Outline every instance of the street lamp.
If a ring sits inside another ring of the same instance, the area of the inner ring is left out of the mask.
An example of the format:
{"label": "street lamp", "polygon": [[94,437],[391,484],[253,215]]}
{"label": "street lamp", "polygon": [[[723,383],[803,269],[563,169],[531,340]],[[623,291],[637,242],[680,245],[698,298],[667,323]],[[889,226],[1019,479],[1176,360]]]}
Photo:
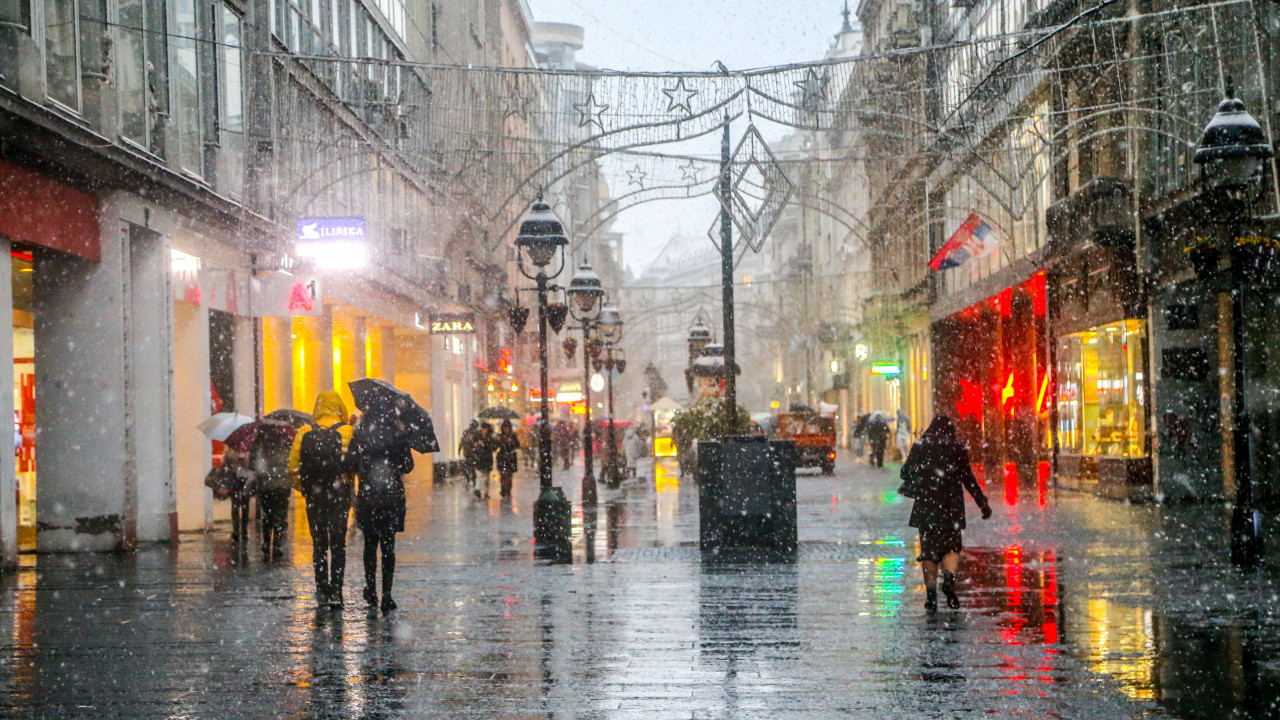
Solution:
{"label": "street lamp", "polygon": [[688,365],[685,370],[687,390],[691,398],[694,392],[694,377],[692,371],[692,367],[697,358],[701,356],[703,350],[712,340],[712,333],[699,316],[689,331],[687,342],[689,357]]}
{"label": "street lamp", "polygon": [[[562,273],[565,263],[563,248],[568,242],[563,226],[547,204],[539,198],[523,221],[516,241],[518,269],[526,277],[536,281],[539,313],[540,409],[538,470],[540,486],[540,494],[534,505],[534,524],[535,550],[538,555],[561,558],[570,554],[570,528],[571,506],[560,488],[552,486],[552,455],[548,397],[548,357],[547,340],[549,280]],[[525,258],[536,268],[536,275],[531,275],[525,268]],[[547,268],[558,256],[559,262],[554,272],[549,274]]]}
{"label": "street lamp", "polygon": [[583,360],[584,374],[583,387],[585,411],[585,422],[583,430],[584,452],[584,475],[582,481],[581,495],[584,508],[595,506],[597,501],[597,488],[593,470],[593,443],[590,378],[592,354],[590,348],[592,343],[591,330],[600,312],[605,292],[598,276],[584,257],[583,262],[571,280],[567,293],[572,317],[579,322],[583,333]]}
{"label": "street lamp", "polygon": [[[1240,226],[1248,218],[1249,202],[1245,192],[1253,180],[1260,175],[1263,160],[1272,157],[1273,151],[1261,126],[1247,111],[1239,99],[1228,97],[1221,102],[1217,112],[1205,128],[1193,159],[1201,167],[1205,190],[1210,202],[1220,206],[1231,228],[1231,266],[1232,340],[1234,351],[1233,444],[1234,470],[1237,487],[1231,522],[1231,561],[1238,566],[1253,567],[1260,563],[1264,550],[1261,528],[1262,514],[1254,505],[1251,471],[1251,420],[1246,409],[1244,342],[1244,295],[1247,283],[1243,270],[1244,263],[1235,238],[1240,235]],[[1232,89],[1227,87],[1227,96],[1233,95]]]}
{"label": "street lamp", "polygon": [[625,359],[620,366],[617,357],[621,355],[621,350],[614,347],[615,343],[621,340],[623,322],[620,311],[610,302],[601,309],[597,322],[601,336],[605,345],[605,356],[600,362],[607,372],[608,390],[608,405],[609,419],[608,432],[609,448],[606,456],[607,460],[606,471],[611,485],[616,486],[620,481],[618,475],[618,465],[614,410],[613,378],[615,368],[619,374],[625,369]]}

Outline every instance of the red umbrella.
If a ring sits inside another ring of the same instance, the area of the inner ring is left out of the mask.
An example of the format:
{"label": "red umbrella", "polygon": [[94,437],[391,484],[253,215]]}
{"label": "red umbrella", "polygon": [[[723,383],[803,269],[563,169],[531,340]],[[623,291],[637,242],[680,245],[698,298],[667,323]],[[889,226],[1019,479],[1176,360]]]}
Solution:
{"label": "red umbrella", "polygon": [[[292,441],[296,434],[296,430],[289,422],[273,419],[262,419],[243,425],[228,435],[223,444],[239,453],[247,453],[254,444],[260,439],[278,439],[283,442],[288,443]],[[269,435],[278,433],[277,438],[270,438]]]}

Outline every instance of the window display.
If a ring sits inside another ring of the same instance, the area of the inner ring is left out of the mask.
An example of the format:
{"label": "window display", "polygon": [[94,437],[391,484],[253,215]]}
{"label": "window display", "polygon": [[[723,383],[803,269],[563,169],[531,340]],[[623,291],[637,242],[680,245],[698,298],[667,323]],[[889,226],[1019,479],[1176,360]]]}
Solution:
{"label": "window display", "polygon": [[1137,458],[1145,456],[1146,423],[1144,385],[1145,328],[1142,320],[1124,320],[1058,338],[1058,368],[1057,393],[1059,446],[1063,454]]}

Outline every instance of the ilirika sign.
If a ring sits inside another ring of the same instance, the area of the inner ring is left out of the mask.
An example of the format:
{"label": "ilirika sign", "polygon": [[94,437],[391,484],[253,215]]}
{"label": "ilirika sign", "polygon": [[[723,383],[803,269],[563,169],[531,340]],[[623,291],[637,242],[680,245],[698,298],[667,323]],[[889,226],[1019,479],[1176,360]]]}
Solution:
{"label": "ilirika sign", "polygon": [[341,218],[302,218],[298,220],[295,253],[298,258],[312,262],[316,267],[331,269],[352,269],[365,266],[369,262],[364,219],[357,217]]}
{"label": "ilirika sign", "polygon": [[451,314],[431,314],[428,329],[430,335],[448,335],[475,334],[475,315],[471,313],[453,313]]}

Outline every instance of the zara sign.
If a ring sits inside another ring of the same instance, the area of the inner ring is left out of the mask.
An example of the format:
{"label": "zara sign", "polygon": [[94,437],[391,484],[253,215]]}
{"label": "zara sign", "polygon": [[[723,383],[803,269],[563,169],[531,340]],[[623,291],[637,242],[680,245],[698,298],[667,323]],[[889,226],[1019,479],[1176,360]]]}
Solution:
{"label": "zara sign", "polygon": [[475,315],[471,313],[453,313],[451,314],[431,314],[429,324],[429,333],[433,335],[446,335],[475,334]]}

